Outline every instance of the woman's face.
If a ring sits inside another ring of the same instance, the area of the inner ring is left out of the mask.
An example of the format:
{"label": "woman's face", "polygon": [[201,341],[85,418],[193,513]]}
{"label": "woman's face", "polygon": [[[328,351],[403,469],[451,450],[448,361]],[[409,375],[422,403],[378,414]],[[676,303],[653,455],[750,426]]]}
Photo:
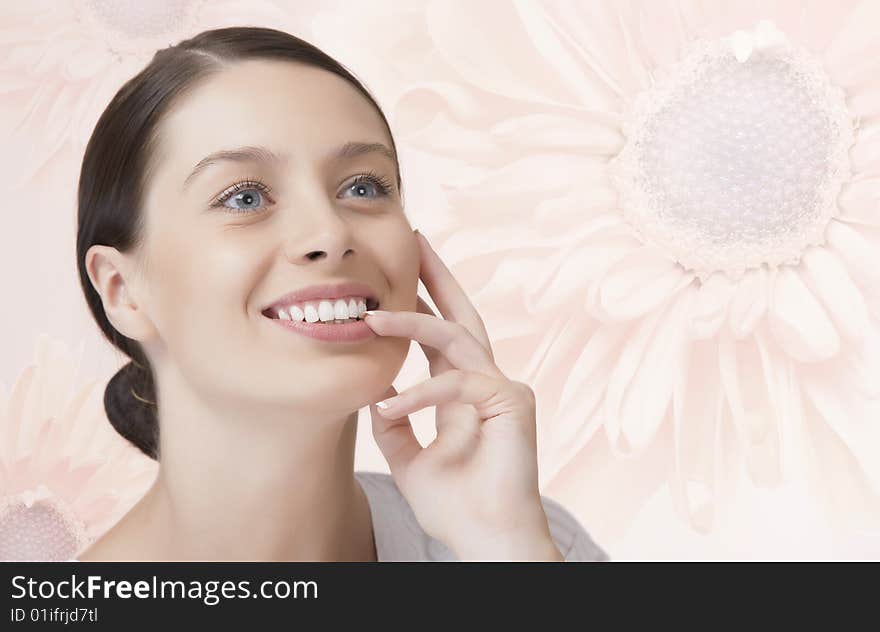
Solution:
{"label": "woman's face", "polygon": [[[296,408],[321,413],[348,413],[380,398],[400,369],[409,348],[409,339],[374,336],[363,342],[341,344],[313,339],[282,327],[262,314],[264,308],[286,293],[315,284],[355,281],[370,285],[383,310],[416,310],[419,270],[418,244],[403,211],[393,158],[378,150],[340,157],[335,154],[349,142],[392,146],[379,114],[355,88],[333,73],[291,62],[244,61],[216,75],[182,98],[161,124],[155,173],[148,182],[145,198],[146,228],[141,296],[146,298],[144,308],[156,331],[155,340],[146,341],[147,352],[169,362],[206,403],[220,407],[265,405]],[[198,163],[215,151],[262,147],[280,157],[281,161],[219,160],[191,174]],[[371,173],[389,188],[383,193],[381,184],[357,176]],[[218,199],[237,183],[245,183],[223,202]]]}

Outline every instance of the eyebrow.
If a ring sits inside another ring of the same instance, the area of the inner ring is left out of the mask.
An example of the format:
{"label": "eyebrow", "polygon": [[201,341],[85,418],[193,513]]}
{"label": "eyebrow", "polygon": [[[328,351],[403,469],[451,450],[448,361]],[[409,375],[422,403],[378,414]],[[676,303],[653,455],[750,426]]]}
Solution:
{"label": "eyebrow", "polygon": [[[263,146],[247,146],[237,148],[220,150],[210,154],[197,163],[183,184],[184,191],[196,176],[210,166],[222,162],[260,162],[270,164],[278,164],[289,160],[286,154],[280,155]],[[336,162],[371,153],[379,153],[396,163],[396,155],[389,147],[381,143],[348,142],[331,152],[326,159],[331,162]]]}

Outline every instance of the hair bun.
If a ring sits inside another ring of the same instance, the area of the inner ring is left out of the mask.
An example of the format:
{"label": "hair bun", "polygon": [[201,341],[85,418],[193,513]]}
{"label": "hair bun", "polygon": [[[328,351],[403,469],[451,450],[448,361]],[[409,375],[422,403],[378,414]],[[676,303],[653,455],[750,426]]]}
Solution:
{"label": "hair bun", "polygon": [[158,422],[155,395],[150,372],[139,368],[131,360],[112,376],[105,389],[103,402],[106,414],[113,427],[126,439],[132,443],[148,456],[154,459],[158,459]]}

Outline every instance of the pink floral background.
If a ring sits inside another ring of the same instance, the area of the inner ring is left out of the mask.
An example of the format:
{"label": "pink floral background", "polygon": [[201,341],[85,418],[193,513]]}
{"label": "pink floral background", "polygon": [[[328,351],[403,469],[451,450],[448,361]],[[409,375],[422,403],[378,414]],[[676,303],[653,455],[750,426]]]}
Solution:
{"label": "pink floral background", "polygon": [[[412,223],[428,236],[484,316],[499,366],[509,377],[531,383],[537,392],[542,493],[569,507],[613,559],[880,559],[880,35],[880,2],[564,1],[190,1],[117,2],[42,0],[0,7],[0,159],[8,196],[0,245],[4,304],[0,366],[0,556],[57,558],[108,528],[148,488],[156,466],[116,436],[102,412],[102,389],[125,360],[100,335],[82,297],[75,266],[76,188],[81,156],[95,122],[117,89],[160,49],[209,28],[250,25],[275,27],[311,41],[352,69],[376,96],[391,122],[401,157],[407,213]],[[663,82],[696,39],[715,40],[735,32],[737,52],[745,57],[775,43],[778,31],[820,63],[855,124],[820,238],[803,246],[799,260],[748,272],[741,278],[693,274],[635,228],[609,166],[626,144],[629,118],[638,95]],[[389,471],[362,416],[356,469]],[[429,376],[415,348],[395,384],[399,390]],[[434,438],[429,411],[412,416],[422,443]]]}

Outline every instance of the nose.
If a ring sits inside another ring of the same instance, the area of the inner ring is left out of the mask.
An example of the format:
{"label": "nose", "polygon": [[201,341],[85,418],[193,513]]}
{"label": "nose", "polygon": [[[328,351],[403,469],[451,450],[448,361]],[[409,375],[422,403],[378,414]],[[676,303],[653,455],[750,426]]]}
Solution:
{"label": "nose", "polygon": [[286,252],[287,257],[291,262],[302,265],[315,261],[340,262],[345,258],[354,255],[354,238],[351,225],[341,217],[331,203],[324,202],[313,203],[311,213],[301,208],[293,219],[294,227],[287,231]]}

